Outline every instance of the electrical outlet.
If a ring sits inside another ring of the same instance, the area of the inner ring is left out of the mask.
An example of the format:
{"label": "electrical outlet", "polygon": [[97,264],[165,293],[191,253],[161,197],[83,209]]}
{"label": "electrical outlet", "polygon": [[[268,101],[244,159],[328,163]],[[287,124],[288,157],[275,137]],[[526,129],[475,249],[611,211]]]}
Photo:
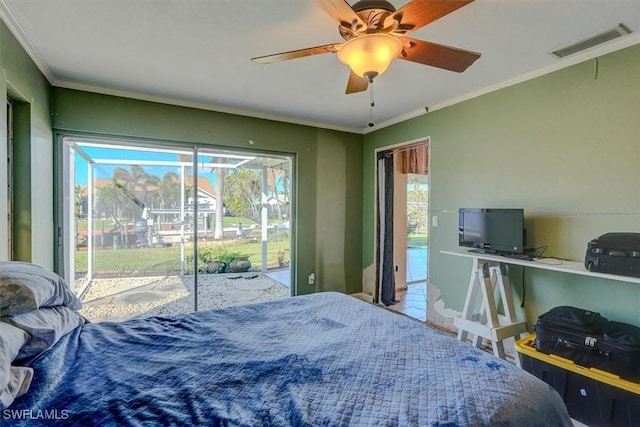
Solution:
{"label": "electrical outlet", "polygon": [[315,283],[315,275],[314,273],[310,273],[308,277],[308,281],[309,285],[314,285]]}
{"label": "electrical outlet", "polygon": [[439,223],[439,219],[437,215],[433,215],[432,217],[431,224],[432,222],[432,227],[438,227]]}

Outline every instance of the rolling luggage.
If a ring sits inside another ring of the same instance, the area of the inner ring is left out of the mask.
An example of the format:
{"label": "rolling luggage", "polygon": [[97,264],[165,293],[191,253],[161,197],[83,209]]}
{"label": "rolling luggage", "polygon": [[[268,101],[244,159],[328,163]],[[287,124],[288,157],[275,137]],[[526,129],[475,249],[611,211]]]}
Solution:
{"label": "rolling luggage", "polygon": [[640,233],[618,233],[607,233],[599,237],[588,242],[585,257],[585,268],[589,271],[637,277],[640,277]]}
{"label": "rolling luggage", "polygon": [[622,378],[640,383],[640,328],[626,323],[613,321],[609,321],[604,327],[602,332],[603,336],[603,347],[609,351],[609,356],[601,369],[618,375]]}
{"label": "rolling luggage", "polygon": [[553,354],[572,360],[576,364],[589,368],[594,368],[617,375],[621,378],[632,381],[640,382],[640,328],[626,323],[610,321],[596,312],[569,306],[559,306],[538,317],[535,327],[536,335],[536,349],[542,353]]}

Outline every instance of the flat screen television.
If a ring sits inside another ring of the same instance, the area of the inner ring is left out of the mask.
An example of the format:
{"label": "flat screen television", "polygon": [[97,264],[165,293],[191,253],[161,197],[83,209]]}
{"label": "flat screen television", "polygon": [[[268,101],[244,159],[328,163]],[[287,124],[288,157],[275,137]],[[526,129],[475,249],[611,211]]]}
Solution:
{"label": "flat screen television", "polygon": [[486,253],[507,254],[520,254],[524,252],[524,209],[498,208],[460,208],[459,213],[459,246],[474,248]]}

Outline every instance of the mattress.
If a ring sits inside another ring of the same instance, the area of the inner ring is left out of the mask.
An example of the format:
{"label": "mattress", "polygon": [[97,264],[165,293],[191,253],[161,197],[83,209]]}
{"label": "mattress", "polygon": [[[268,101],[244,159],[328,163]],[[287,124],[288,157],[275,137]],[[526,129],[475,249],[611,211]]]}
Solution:
{"label": "mattress", "polygon": [[255,426],[572,426],[561,398],[550,386],[512,364],[407,317],[339,293],[327,292],[268,302],[172,316],[86,324],[72,330],[47,351],[27,363],[35,372],[29,392],[1,413],[0,422],[11,419],[11,425],[146,426],[162,425]]}

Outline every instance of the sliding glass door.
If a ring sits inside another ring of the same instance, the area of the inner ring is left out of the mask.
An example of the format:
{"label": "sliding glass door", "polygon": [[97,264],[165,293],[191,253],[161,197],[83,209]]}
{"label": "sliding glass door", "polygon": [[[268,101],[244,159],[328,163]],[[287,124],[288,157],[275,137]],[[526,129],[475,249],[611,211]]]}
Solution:
{"label": "sliding glass door", "polygon": [[[62,144],[63,205],[60,231],[66,277],[83,301],[83,314],[92,321],[111,320],[117,321],[139,316],[170,315],[234,303],[230,294],[247,303],[264,297],[258,292],[232,293],[241,284],[246,288],[277,288],[277,296],[290,296],[290,222],[291,158],[284,156],[266,156],[192,147],[150,145],[120,141],[65,137]],[[266,281],[276,268],[287,283]],[[249,285],[248,281],[231,282],[239,278],[264,279],[264,283]]]}

